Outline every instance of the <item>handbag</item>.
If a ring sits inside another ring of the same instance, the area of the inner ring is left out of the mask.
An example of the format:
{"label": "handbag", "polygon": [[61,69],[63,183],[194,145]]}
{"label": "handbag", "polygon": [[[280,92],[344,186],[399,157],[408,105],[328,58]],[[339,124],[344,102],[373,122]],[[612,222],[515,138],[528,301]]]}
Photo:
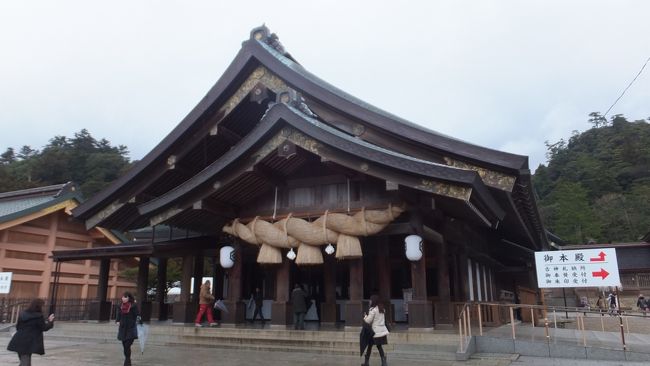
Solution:
{"label": "handbag", "polygon": [[375,332],[374,331],[372,328],[372,326],[364,321],[362,321],[362,331],[366,332],[370,337],[374,337]]}

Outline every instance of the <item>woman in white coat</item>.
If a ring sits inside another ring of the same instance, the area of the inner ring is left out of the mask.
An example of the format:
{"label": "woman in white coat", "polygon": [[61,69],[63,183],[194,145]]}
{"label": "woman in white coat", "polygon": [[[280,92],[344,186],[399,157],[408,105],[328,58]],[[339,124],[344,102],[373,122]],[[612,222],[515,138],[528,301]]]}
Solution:
{"label": "woman in white coat", "polygon": [[389,332],[385,324],[385,308],[383,302],[379,301],[379,297],[373,294],[370,298],[370,307],[368,312],[364,317],[364,321],[371,326],[374,333],[373,340],[368,346],[365,356],[365,361],[361,366],[369,366],[369,360],[373,343],[377,348],[381,358],[381,366],[387,366],[387,361],[385,353],[381,345],[387,345],[387,337]]}

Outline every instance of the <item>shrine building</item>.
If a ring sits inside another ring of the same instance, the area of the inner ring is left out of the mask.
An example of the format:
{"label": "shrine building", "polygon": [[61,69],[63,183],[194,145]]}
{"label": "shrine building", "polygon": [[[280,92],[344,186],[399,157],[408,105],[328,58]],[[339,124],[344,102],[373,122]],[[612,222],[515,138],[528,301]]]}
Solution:
{"label": "shrine building", "polygon": [[[222,76],[181,122],[159,144],[122,177],[71,212],[89,228],[99,227],[125,232],[150,227],[150,239],[101,248],[55,251],[52,258],[63,262],[82,258],[100,261],[95,319],[107,319],[106,283],[111,262],[124,257],[139,257],[140,268],[138,298],[145,299],[148,268],[154,262],[158,268],[159,283],[165,283],[168,258],[183,258],[180,302],[173,304],[173,321],[192,323],[198,299],[190,296],[190,280],[211,273],[216,297],[223,299],[230,312],[223,315],[222,323],[242,323],[246,317],[245,301],[256,287],[262,288],[272,325],[289,325],[292,321],[290,291],[297,282],[317,301],[319,322],[359,326],[370,295],[375,293],[390,302],[394,319],[414,328],[444,327],[454,324],[454,303],[498,301],[502,290],[511,291],[517,286],[536,288],[533,252],[547,249],[547,239],[534,197],[527,157],[486,148],[446,136],[395,116],[350,95],[310,73],[281,44],[277,36],[264,26],[254,29]],[[169,314],[163,299],[164,288],[159,287],[156,302],[141,301],[144,314],[164,320]],[[413,102],[432,103],[423,95],[416,95]],[[194,282],[196,294],[201,281]]]}

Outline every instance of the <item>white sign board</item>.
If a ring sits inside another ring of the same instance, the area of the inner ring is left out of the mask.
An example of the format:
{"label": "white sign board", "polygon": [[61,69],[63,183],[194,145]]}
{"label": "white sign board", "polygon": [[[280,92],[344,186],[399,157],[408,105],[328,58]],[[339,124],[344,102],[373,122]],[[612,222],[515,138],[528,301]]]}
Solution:
{"label": "white sign board", "polygon": [[9,294],[11,287],[12,276],[12,272],[0,272],[0,294]]}
{"label": "white sign board", "polygon": [[566,250],[535,252],[536,268],[539,288],[593,287],[613,287],[621,285],[615,248],[597,249]]}

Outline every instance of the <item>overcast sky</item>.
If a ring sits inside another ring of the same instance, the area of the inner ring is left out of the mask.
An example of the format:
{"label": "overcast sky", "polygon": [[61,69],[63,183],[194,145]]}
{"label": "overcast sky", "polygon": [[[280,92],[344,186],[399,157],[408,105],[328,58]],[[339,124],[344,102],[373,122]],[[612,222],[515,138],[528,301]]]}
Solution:
{"label": "overcast sky", "polygon": [[[27,145],[40,149],[55,135],[69,136],[86,127],[93,136],[128,146],[131,159],[140,159],[180,122],[224,72],[252,28],[264,23],[279,36],[286,49],[308,70],[341,89],[380,108],[428,128],[476,144],[529,156],[532,170],[545,161],[545,140],[553,142],[589,128],[588,113],[606,110],[637,73],[650,54],[650,1],[522,1],[303,1],[52,1],[0,0],[0,150]],[[630,119],[650,118],[650,65],[609,114],[623,114]]]}

